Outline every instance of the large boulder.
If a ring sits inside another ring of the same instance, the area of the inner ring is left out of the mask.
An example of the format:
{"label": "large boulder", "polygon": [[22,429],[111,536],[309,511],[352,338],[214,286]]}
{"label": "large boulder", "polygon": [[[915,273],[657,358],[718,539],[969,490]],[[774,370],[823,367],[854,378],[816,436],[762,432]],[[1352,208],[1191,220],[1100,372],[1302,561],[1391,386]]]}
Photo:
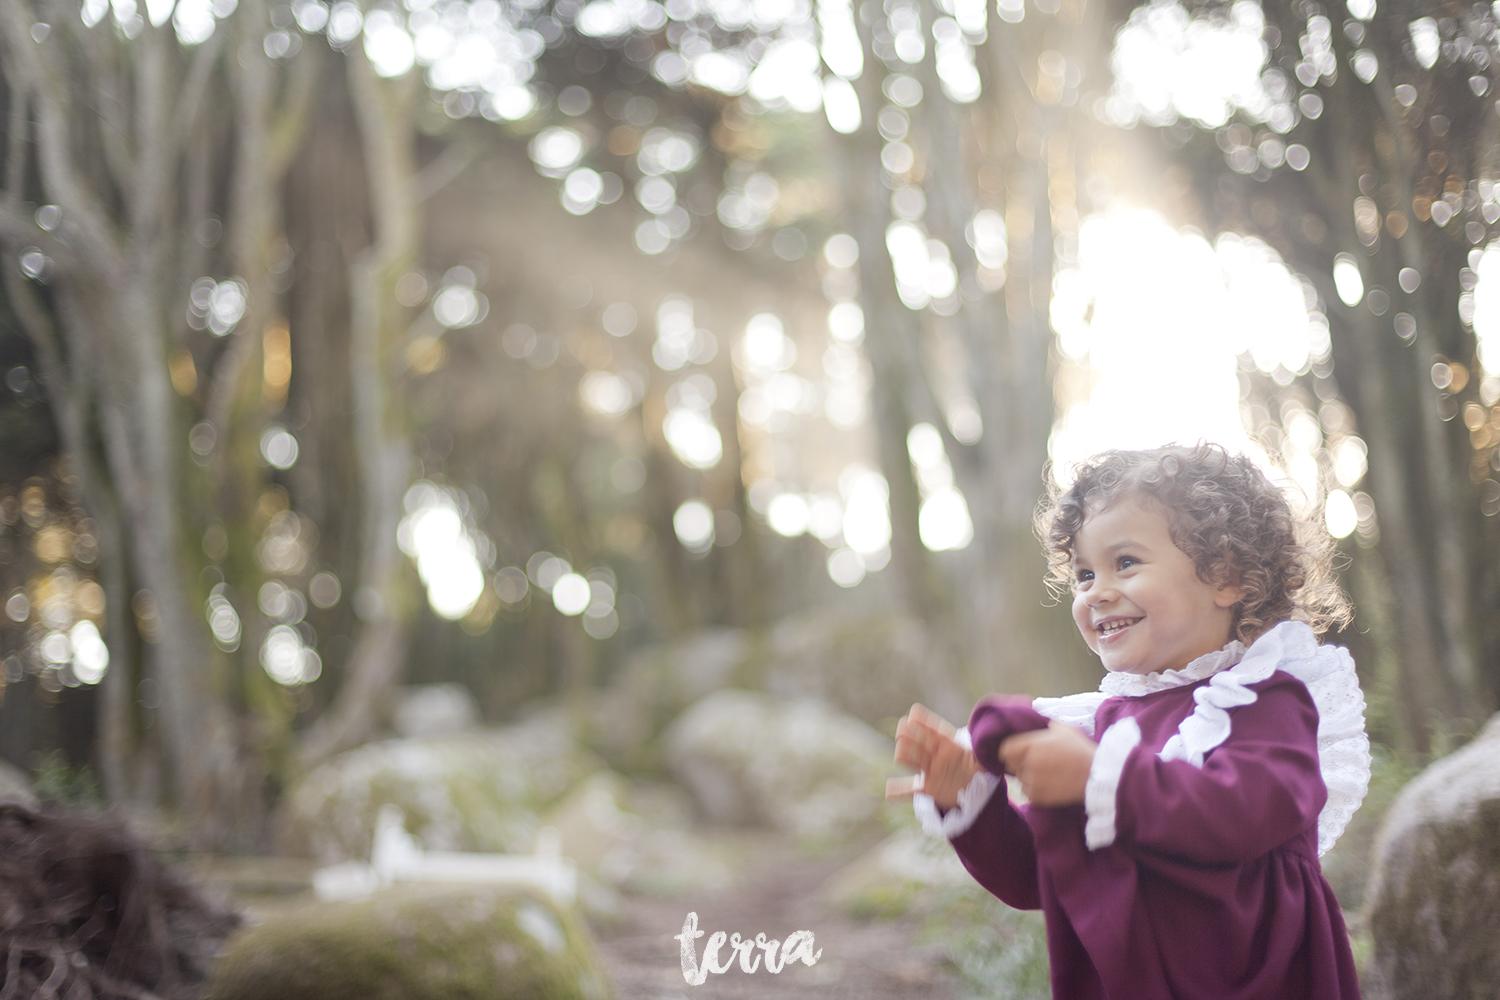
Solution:
{"label": "large boulder", "polygon": [[1429,766],[1406,787],[1392,805],[1377,843],[1365,903],[1374,951],[1367,970],[1366,996],[1374,1000],[1455,1000],[1494,996],[1500,977],[1500,791],[1500,717],[1494,716],[1474,742]]}
{"label": "large boulder", "polygon": [[340,755],[315,769],[286,797],[280,827],[282,850],[328,862],[369,859],[377,812],[388,802],[402,808],[408,828],[429,850],[530,853],[542,812],[601,764],[573,740],[571,728],[557,713],[546,713],[514,727],[421,740],[395,739],[374,743]]}
{"label": "large boulder", "polygon": [[274,911],[263,922],[236,935],[215,968],[208,995],[211,1000],[512,1000],[602,1000],[609,994],[588,933],[577,916],[538,897],[496,889],[446,886],[403,886],[352,902],[311,903]]}
{"label": "large boulder", "polygon": [[812,698],[783,699],[757,692],[724,689],[703,699],[678,718],[665,734],[669,765],[676,776],[692,791],[703,814],[712,822],[728,824],[767,824],[805,841],[833,841],[868,829],[882,812],[884,778],[890,769],[891,743],[867,725]]}

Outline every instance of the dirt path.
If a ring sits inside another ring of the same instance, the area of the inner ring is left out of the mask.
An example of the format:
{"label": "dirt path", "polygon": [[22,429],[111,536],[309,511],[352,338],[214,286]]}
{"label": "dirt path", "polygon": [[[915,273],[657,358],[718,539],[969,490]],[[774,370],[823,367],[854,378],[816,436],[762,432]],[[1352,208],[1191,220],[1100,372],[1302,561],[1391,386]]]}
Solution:
{"label": "dirt path", "polygon": [[[743,866],[729,887],[667,896],[628,896],[623,899],[621,921],[599,933],[602,958],[618,1000],[712,1000],[858,998],[870,1000],[950,1000],[957,996],[955,978],[937,947],[915,945],[918,926],[913,919],[860,921],[839,912],[826,903],[819,889],[827,878],[850,860],[848,856],[808,858],[783,841],[768,839],[749,843]],[[699,956],[707,936],[717,931],[782,939],[795,930],[811,930],[823,955],[812,968],[797,962],[772,975],[762,967],[750,975],[736,967],[697,986],[687,985],[681,970],[678,935],[689,910],[699,914]]]}

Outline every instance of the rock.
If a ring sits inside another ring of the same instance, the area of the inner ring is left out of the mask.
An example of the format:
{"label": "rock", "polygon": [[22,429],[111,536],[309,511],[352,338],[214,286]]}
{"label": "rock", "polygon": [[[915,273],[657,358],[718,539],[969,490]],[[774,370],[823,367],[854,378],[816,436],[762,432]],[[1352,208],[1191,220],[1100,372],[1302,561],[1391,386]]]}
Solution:
{"label": "rock", "polygon": [[584,781],[544,816],[543,823],[559,831],[563,855],[574,860],[582,871],[605,885],[633,892],[663,894],[691,889],[710,890],[729,884],[731,872],[724,858],[691,831],[692,802],[675,786],[633,784],[614,772],[600,771]]}
{"label": "rock", "polygon": [[32,788],[32,784],[25,772],[6,761],[0,759],[0,802],[18,802],[33,808],[37,806],[37,798]]}
{"label": "rock", "polygon": [[665,735],[669,766],[692,793],[708,820],[727,824],[766,823],[803,840],[826,841],[852,836],[878,819],[883,801],[883,780],[890,769],[891,743],[863,723],[813,699],[778,699],[768,694],[728,689],[705,697],[674,722]]}
{"label": "rock", "polygon": [[633,771],[650,771],[660,768],[659,747],[655,741],[664,728],[688,706],[712,692],[744,681],[741,675],[752,655],[751,635],[740,629],[707,629],[675,642],[644,648],[633,655],[606,692],[599,696],[587,724],[587,743],[614,765]]}
{"label": "rock", "polygon": [[479,707],[473,695],[462,685],[453,683],[405,687],[399,692],[392,716],[393,727],[400,738],[419,739],[457,734],[476,730],[480,723]]}
{"label": "rock", "polygon": [[709,629],[669,644],[649,647],[634,654],[608,689],[598,696],[584,726],[586,743],[616,768],[631,773],[658,771],[664,766],[659,735],[687,707],[714,692],[731,688],[764,690],[784,698],[815,698],[884,730],[919,700],[950,718],[965,718],[971,704],[951,681],[923,624],[909,617],[887,614],[874,617],[832,613],[821,609],[784,619],[767,633],[755,634],[739,629]]}
{"label": "rock", "polygon": [[628,807],[628,786],[622,777],[610,771],[600,771],[586,779],[544,817],[545,824],[560,831],[562,853],[575,861],[581,869],[596,874],[611,867],[607,862],[614,852],[639,840],[649,831],[649,822]]}
{"label": "rock", "polygon": [[313,903],[276,910],[262,923],[231,938],[210,982],[209,1000],[447,1000],[458,996],[472,1000],[603,1000],[608,994],[588,933],[576,915],[530,895],[488,888],[412,886],[394,888],[355,902]]}
{"label": "rock", "polygon": [[1496,945],[1500,915],[1500,725],[1497,714],[1472,743],[1432,764],[1407,785],[1392,805],[1378,839],[1365,900],[1373,953],[1367,969],[1366,996],[1373,1000],[1441,1000],[1493,996],[1500,974],[1500,948]]}
{"label": "rock", "polygon": [[546,713],[513,727],[440,738],[383,740],[340,755],[315,769],[285,798],[279,832],[283,852],[329,862],[369,859],[377,813],[384,803],[401,807],[408,830],[421,839],[427,850],[528,853],[532,850],[541,812],[601,764],[573,740],[569,726],[555,713]]}
{"label": "rock", "polygon": [[921,701],[950,718],[965,719],[971,703],[959,695],[937,658],[934,645],[924,626],[913,618],[890,614],[874,617],[839,615],[820,610],[782,620],[771,632],[761,687],[777,695],[817,698],[878,727],[905,714],[913,702]]}

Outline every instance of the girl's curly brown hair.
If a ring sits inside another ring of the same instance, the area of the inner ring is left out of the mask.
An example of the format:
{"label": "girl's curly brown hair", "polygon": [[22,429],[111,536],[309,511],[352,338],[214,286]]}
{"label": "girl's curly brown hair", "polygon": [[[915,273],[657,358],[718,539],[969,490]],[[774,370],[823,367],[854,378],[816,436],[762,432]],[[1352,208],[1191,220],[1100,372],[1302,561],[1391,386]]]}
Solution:
{"label": "girl's curly brown hair", "polygon": [[1175,445],[1144,451],[1111,450],[1100,454],[1078,468],[1075,481],[1068,488],[1053,487],[1039,508],[1035,524],[1049,563],[1048,586],[1057,595],[1071,588],[1074,540],[1088,516],[1129,497],[1156,504],[1165,513],[1173,542],[1193,559],[1200,578],[1214,585],[1237,576],[1245,596],[1234,608],[1233,636],[1247,645],[1275,624],[1290,619],[1304,621],[1319,633],[1352,620],[1352,607],[1335,579],[1335,545],[1321,522],[1294,514],[1284,494],[1254,463],[1215,444],[1201,443],[1191,447]]}

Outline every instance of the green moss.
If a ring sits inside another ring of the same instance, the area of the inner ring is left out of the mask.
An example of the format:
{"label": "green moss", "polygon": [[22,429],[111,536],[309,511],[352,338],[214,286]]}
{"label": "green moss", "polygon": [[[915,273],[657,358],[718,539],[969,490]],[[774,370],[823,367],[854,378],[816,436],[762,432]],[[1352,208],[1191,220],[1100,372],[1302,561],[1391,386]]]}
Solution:
{"label": "green moss", "polygon": [[592,942],[578,917],[531,896],[494,889],[425,886],[396,888],[356,902],[316,903],[277,912],[274,918],[235,935],[216,968],[209,992],[209,1000],[602,1000],[608,992],[593,956]]}

